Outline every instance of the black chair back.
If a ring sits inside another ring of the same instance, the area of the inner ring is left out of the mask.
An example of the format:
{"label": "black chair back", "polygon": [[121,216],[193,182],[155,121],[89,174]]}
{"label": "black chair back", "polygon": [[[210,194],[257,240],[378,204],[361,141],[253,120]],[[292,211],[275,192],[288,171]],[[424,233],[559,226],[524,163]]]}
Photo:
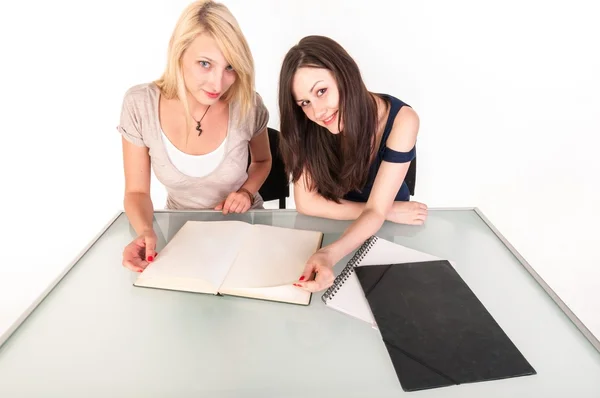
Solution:
{"label": "black chair back", "polygon": [[[271,128],[267,128],[272,159],[272,165],[270,173],[262,186],[259,190],[259,192],[264,201],[279,200],[279,209],[286,209],[286,198],[289,197],[289,179],[285,172],[284,164],[279,149],[279,131]],[[251,156],[249,152],[248,161],[248,167],[251,161]]]}

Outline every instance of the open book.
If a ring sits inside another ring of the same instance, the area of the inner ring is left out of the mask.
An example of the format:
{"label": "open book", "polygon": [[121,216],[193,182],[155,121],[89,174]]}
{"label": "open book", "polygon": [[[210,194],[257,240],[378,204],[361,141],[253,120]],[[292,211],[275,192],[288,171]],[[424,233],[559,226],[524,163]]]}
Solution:
{"label": "open book", "polygon": [[299,279],[310,256],[320,248],[323,236],[322,232],[300,230],[234,221],[187,221],[183,226],[160,252],[154,262],[150,263],[134,282],[135,286],[220,295],[229,295],[306,305],[310,303],[311,293],[292,285]]}

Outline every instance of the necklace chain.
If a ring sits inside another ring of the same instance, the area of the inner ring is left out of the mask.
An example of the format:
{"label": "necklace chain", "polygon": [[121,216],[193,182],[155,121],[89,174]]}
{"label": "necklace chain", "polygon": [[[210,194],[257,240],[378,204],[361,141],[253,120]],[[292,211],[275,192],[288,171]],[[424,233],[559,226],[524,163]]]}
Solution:
{"label": "necklace chain", "polygon": [[194,121],[195,120],[197,124],[196,129],[198,132],[198,137],[202,134],[202,130],[203,131],[201,127],[201,123],[203,119],[207,113],[210,108],[210,104],[202,116],[199,121],[196,121],[194,117]]}

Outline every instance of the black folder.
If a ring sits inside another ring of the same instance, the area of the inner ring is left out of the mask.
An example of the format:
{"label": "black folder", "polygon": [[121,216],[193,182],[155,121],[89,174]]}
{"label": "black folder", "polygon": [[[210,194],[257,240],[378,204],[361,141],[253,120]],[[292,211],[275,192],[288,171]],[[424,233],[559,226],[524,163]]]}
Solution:
{"label": "black folder", "polygon": [[535,370],[529,363],[447,260],[425,262],[362,266],[354,268],[364,292],[403,390],[411,391],[536,374]]}

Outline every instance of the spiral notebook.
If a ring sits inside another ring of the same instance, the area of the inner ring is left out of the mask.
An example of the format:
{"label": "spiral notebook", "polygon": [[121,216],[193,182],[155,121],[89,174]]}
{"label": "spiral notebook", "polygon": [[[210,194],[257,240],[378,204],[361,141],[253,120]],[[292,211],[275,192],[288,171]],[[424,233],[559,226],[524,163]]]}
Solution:
{"label": "spiral notebook", "polygon": [[321,298],[328,307],[364,321],[377,328],[377,325],[364,294],[360,283],[354,271],[355,267],[394,263],[403,263],[422,262],[440,260],[440,258],[394,243],[376,236],[372,236],[364,242],[334,281],[331,287],[325,291]]}

